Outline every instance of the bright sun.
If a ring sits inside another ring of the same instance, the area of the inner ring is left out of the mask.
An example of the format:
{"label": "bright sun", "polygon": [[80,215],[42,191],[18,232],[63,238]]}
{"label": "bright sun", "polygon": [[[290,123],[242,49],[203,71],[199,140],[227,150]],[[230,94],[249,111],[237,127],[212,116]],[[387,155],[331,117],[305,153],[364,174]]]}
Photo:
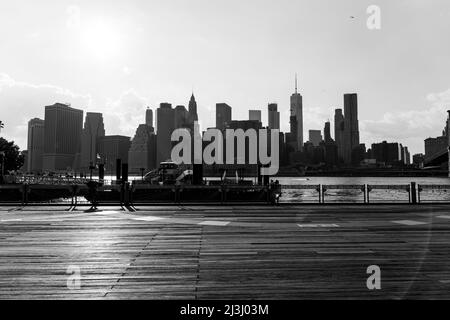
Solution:
{"label": "bright sun", "polygon": [[83,32],[82,38],[83,44],[84,49],[90,54],[94,56],[99,59],[104,60],[113,58],[117,56],[119,52],[120,46],[120,38],[118,32],[114,28],[112,24],[109,24],[104,21],[99,20],[85,26]]}

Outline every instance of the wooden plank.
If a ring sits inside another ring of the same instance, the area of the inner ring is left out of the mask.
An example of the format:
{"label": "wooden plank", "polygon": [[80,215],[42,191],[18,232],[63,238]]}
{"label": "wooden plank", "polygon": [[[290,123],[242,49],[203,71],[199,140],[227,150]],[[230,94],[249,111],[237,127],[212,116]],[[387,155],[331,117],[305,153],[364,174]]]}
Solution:
{"label": "wooden plank", "polygon": [[[450,256],[448,248],[450,237],[450,221],[438,217],[448,215],[449,206],[383,206],[374,207],[360,206],[245,207],[147,207],[132,214],[114,210],[105,215],[93,213],[59,211],[55,208],[25,208],[19,211],[0,210],[0,294],[0,299],[263,299],[321,299],[344,298],[390,299],[405,298],[450,298]],[[371,265],[379,265],[382,271],[382,291],[369,291],[366,286],[367,268]],[[81,287],[78,291],[67,288],[68,266],[78,266],[81,272]],[[142,221],[134,219],[147,216],[166,217],[162,220]],[[423,225],[396,224],[392,221],[424,221]],[[298,224],[317,226],[313,228],[299,228]],[[320,225],[339,225],[328,229]]]}

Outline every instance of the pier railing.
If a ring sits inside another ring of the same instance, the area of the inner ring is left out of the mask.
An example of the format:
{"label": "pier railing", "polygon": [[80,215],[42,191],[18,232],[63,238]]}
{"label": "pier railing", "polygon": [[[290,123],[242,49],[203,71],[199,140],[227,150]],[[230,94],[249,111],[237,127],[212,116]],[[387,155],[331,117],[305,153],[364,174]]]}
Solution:
{"label": "pier railing", "polygon": [[[165,186],[142,184],[109,184],[98,187],[93,195],[87,184],[80,181],[76,184],[31,184],[25,183],[0,185],[0,204],[18,204],[22,205],[43,204],[69,204],[73,206],[90,204],[93,199],[99,204],[124,205],[167,204],[214,203],[222,204],[241,203],[274,203],[279,201],[274,198],[275,186],[242,186],[236,185],[186,186]],[[293,204],[368,204],[387,203],[391,204],[450,203],[450,185],[418,185],[413,182],[409,184],[397,185],[362,184],[358,185],[280,185],[281,192],[280,203]],[[97,197],[97,193],[102,195]]]}

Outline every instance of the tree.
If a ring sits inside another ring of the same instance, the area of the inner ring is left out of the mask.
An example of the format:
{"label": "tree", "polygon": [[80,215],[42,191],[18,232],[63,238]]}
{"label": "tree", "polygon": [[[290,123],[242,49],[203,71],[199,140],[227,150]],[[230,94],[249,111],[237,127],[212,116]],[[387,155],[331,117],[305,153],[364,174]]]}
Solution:
{"label": "tree", "polygon": [[8,141],[0,136],[0,165],[4,163],[5,167],[4,169],[5,175],[8,171],[12,171],[19,170],[23,166],[24,160],[24,156],[20,152],[18,146],[14,144],[14,141]]}

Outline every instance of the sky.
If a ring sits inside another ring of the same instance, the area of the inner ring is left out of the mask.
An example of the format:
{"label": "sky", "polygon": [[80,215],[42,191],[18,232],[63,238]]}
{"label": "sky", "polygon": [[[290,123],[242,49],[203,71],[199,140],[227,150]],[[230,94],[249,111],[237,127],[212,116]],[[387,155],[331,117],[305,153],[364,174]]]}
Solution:
{"label": "sky", "polygon": [[[309,129],[323,129],[325,120],[333,120],[335,108],[342,108],[344,93],[358,93],[361,141],[367,145],[385,140],[399,142],[409,147],[412,154],[424,151],[424,139],[441,135],[450,104],[450,2],[446,0],[226,0],[138,0],[116,1],[17,0],[0,2],[0,120],[6,124],[0,135],[15,142],[24,150],[27,146],[27,122],[34,117],[44,118],[44,106],[57,102],[70,103],[73,107],[104,114],[106,133],[133,136],[138,125],[144,122],[147,105],[155,110],[161,102],[187,106],[191,93],[195,94],[202,128],[215,126],[215,103],[225,102],[233,107],[233,120],[248,119],[248,109],[263,110],[263,122],[267,125],[267,104],[277,102],[281,115],[281,131],[289,132],[289,99],[294,90],[294,79],[297,72],[299,91],[303,95],[305,138]],[[372,30],[366,26],[371,13],[366,11],[371,4],[380,7],[380,29]]]}

